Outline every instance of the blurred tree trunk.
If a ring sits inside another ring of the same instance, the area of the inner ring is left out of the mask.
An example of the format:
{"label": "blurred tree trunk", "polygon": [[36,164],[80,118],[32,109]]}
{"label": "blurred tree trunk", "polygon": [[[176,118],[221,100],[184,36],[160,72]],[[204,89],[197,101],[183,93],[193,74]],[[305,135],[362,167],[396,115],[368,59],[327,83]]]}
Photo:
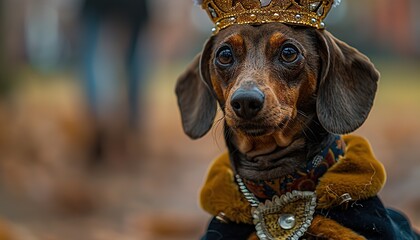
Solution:
{"label": "blurred tree trunk", "polygon": [[7,76],[8,74],[5,57],[5,39],[4,10],[4,0],[0,0],[0,98],[2,98],[9,92],[10,86],[10,81],[9,81]]}
{"label": "blurred tree trunk", "polygon": [[4,40],[3,42],[4,37],[3,16],[3,11],[4,7],[3,4],[3,0],[0,0],[0,98],[3,94],[3,86],[5,81],[4,70]]}

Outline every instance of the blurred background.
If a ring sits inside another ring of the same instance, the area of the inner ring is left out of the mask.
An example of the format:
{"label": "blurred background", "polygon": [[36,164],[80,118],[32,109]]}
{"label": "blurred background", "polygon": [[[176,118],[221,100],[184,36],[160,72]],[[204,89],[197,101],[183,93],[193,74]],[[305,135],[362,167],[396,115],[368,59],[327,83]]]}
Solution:
{"label": "blurred background", "polygon": [[[133,239],[152,240],[198,239],[203,232],[210,217],[198,207],[198,193],[210,161],[225,150],[220,123],[207,136],[197,141],[191,141],[183,134],[174,91],[175,81],[210,35],[212,26],[204,11],[193,5],[191,0],[115,1],[105,0],[0,0],[0,240],[56,240],[79,239],[84,240]],[[386,205],[404,211],[416,227],[420,229],[420,156],[420,0],[353,0],[344,2],[332,11],[327,20],[328,30],[342,40],[359,49],[370,57],[382,74],[379,90],[373,110],[364,126],[356,132],[369,139],[378,159],[383,162],[388,172],[387,184],[380,194]]]}

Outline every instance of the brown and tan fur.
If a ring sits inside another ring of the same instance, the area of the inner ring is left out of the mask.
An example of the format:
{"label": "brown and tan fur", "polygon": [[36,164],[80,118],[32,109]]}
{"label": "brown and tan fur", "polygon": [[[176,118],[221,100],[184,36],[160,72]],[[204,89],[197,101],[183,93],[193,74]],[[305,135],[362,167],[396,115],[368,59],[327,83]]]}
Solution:
{"label": "brown and tan fur", "polygon": [[[181,112],[184,130],[193,139],[203,136],[212,126],[216,112],[217,102],[224,114],[225,126],[225,137],[232,162],[236,170],[242,177],[258,180],[274,179],[292,173],[331,141],[331,135],[348,133],[358,128],[365,120],[372,106],[377,86],[379,75],[369,59],[353,48],[335,38],[325,30],[319,30],[302,27],[292,27],[277,22],[255,26],[247,25],[234,25],[223,30],[208,40],[202,52],[178,80],[176,91]],[[264,103],[258,114],[250,119],[241,118],[232,108],[232,96],[240,89],[255,88],[264,95]],[[285,45],[294,47],[299,54],[294,62],[285,62],[280,56]],[[231,51],[233,58],[229,66],[220,66],[218,52],[227,46]]]}

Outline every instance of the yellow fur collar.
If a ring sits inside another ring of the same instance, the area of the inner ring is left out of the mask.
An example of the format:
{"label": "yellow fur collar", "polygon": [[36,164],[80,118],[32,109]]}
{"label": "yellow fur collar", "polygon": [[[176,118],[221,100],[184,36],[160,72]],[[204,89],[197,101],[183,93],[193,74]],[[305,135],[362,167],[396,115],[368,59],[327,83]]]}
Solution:
{"label": "yellow fur collar", "polygon": [[[333,166],[328,171],[320,180],[316,190],[318,200],[317,204],[317,208],[329,208],[340,203],[340,196],[348,192],[353,200],[365,199],[374,196],[380,191],[384,184],[386,179],[386,174],[383,166],[374,156],[368,141],[361,137],[352,135],[342,137],[347,145],[345,155]],[[225,153],[214,161],[209,170],[208,175],[200,195],[200,202],[203,209],[211,214],[215,216],[223,212],[227,218],[233,222],[242,223],[252,223],[251,207],[240,191],[234,179],[234,173],[230,164],[228,153]]]}

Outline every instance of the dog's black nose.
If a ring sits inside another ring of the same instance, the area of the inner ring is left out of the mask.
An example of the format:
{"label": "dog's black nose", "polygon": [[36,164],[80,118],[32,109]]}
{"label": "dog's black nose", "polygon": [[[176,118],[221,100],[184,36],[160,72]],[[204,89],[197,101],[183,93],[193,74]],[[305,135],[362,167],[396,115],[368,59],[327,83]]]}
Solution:
{"label": "dog's black nose", "polygon": [[238,117],[248,120],[254,118],[263,107],[265,98],[264,94],[257,88],[255,87],[250,89],[237,89],[232,96],[230,104]]}

